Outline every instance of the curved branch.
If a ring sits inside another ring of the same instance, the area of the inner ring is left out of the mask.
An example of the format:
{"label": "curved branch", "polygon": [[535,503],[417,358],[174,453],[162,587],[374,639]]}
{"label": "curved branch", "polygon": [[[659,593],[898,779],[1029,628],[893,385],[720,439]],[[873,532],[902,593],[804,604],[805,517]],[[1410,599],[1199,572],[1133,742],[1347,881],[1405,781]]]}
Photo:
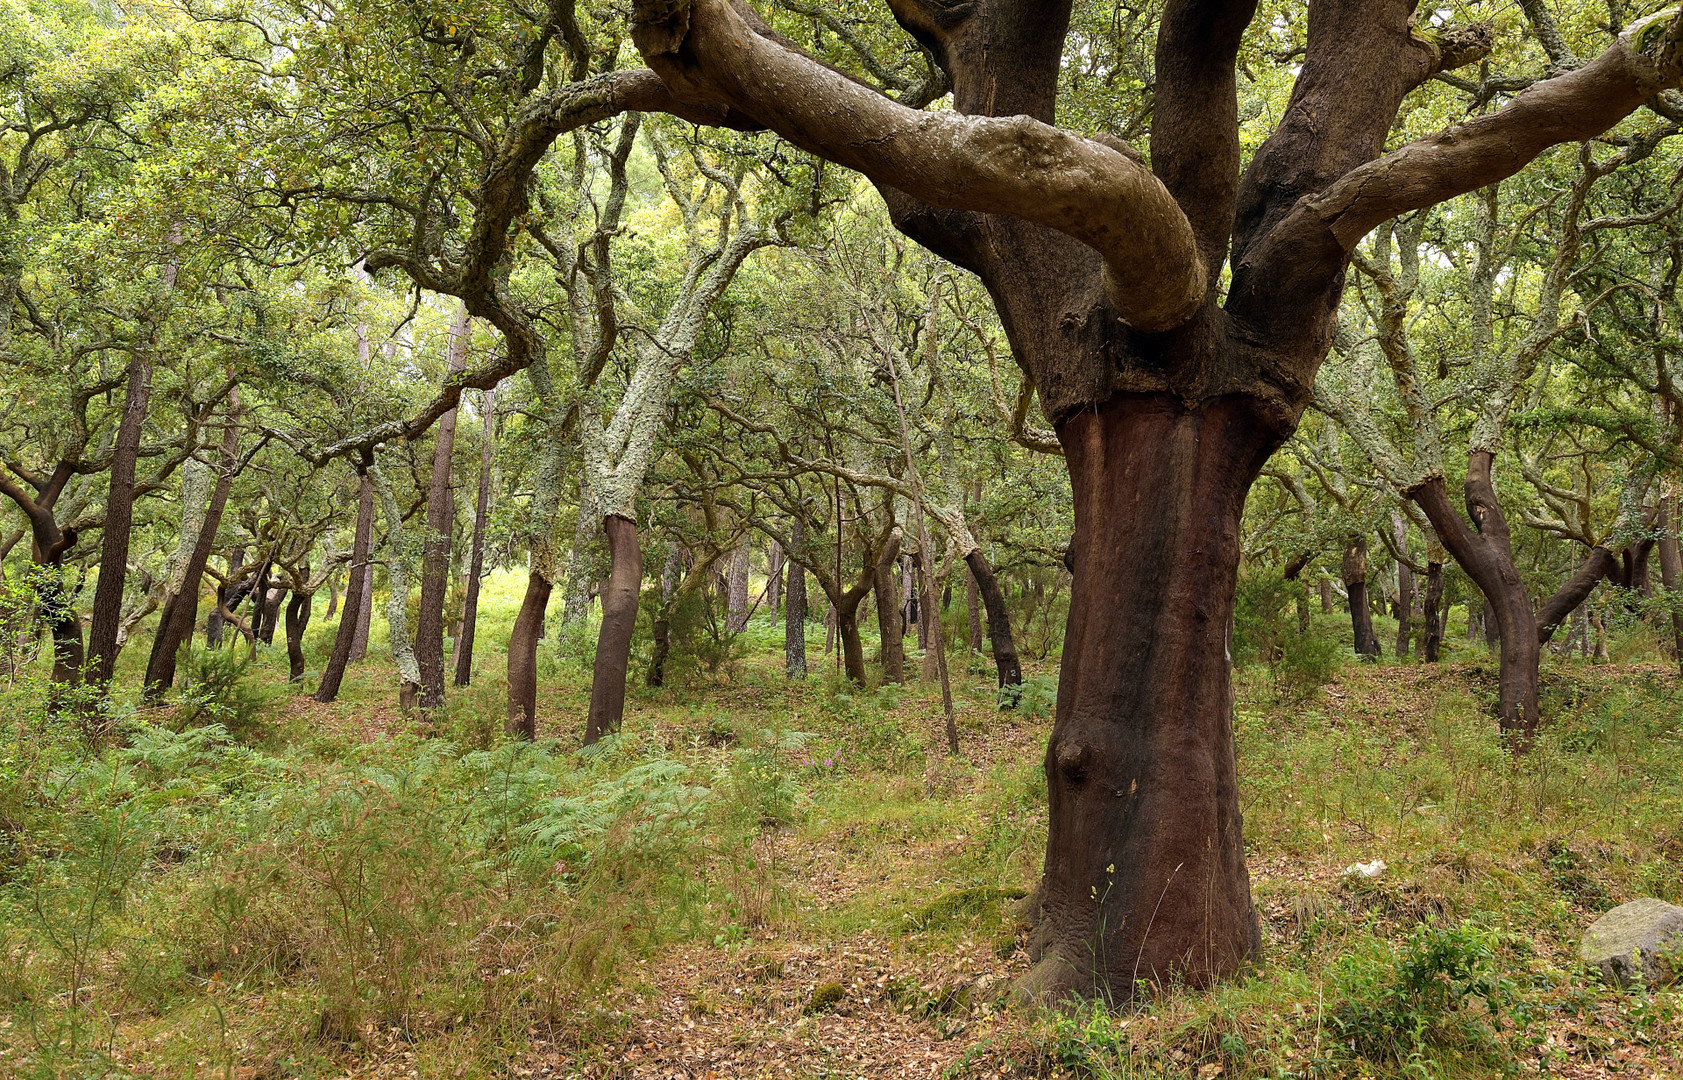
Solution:
{"label": "curved branch", "polygon": [[1124,144],[1091,141],[1025,116],[993,117],[912,110],[784,45],[753,26],[726,0],[637,0],[632,37],[645,58],[680,99],[728,104],[805,150],[855,170],[933,206],[1011,215],[1064,233],[1092,247],[1105,258],[1109,293],[1123,321],[1141,331],[1163,331],[1182,324],[1205,302],[1206,281],[1189,222],[1166,188]]}

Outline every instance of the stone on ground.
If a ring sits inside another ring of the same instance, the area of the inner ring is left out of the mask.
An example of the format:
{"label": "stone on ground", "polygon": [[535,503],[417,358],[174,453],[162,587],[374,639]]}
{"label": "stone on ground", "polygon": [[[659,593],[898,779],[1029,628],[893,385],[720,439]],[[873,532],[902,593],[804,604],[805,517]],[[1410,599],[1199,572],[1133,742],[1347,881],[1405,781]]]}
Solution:
{"label": "stone on ground", "polygon": [[1585,931],[1580,950],[1582,959],[1600,972],[1605,980],[1615,986],[1626,987],[1640,983],[1650,988],[1666,985],[1683,973],[1683,909],[1654,898],[1641,898],[1612,908]]}

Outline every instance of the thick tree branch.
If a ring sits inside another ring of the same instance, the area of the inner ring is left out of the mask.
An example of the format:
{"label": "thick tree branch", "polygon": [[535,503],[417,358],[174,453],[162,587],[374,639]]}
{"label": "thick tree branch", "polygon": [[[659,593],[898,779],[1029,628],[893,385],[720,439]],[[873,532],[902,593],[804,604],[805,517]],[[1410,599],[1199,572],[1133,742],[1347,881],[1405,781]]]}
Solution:
{"label": "thick tree branch", "polygon": [[934,206],[1011,215],[1065,233],[1098,251],[1105,260],[1109,293],[1122,319],[1137,330],[1162,331],[1183,324],[1203,303],[1207,283],[1189,223],[1166,188],[1125,147],[1088,140],[1022,115],[1003,118],[910,110],[758,31],[725,0],[638,0],[633,36],[645,58],[681,99],[729,105],[795,144]]}

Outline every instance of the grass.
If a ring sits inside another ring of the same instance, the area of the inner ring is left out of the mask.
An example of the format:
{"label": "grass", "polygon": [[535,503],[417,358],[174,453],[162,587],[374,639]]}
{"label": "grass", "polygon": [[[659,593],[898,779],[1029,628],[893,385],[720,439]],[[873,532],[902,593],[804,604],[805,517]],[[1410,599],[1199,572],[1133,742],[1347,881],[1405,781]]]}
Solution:
{"label": "grass", "polygon": [[[1169,987],[1125,1010],[1030,1015],[1005,1007],[1006,990],[1027,964],[1008,906],[1037,874],[1046,821],[1041,759],[1050,717],[996,712],[988,663],[955,651],[962,757],[940,749],[938,692],[925,686],[857,692],[834,679],[818,644],[806,685],[781,680],[781,629],[761,612],[739,658],[656,692],[634,688],[624,732],[588,754],[576,748],[588,677],[575,641],[561,634],[544,645],[538,744],[503,743],[499,620],[511,620],[520,582],[497,574],[488,588],[479,678],[426,734],[399,714],[379,635],[334,706],[288,694],[283,650],[262,650],[224,716],[211,707],[179,733],[168,714],[115,709],[127,740],[91,750],[80,728],[45,715],[39,685],[20,678],[4,700],[0,776],[0,1075],[26,1077],[649,1076],[744,1076],[1425,1077],[1669,1075],[1683,1069],[1683,1004],[1675,991],[1610,991],[1575,961],[1577,935],[1602,909],[1642,894],[1683,901],[1683,728],[1675,672],[1630,656],[1618,667],[1550,659],[1544,689],[1550,722],[1536,751],[1519,761],[1503,754],[1488,716],[1495,665],[1465,645],[1443,665],[1343,663],[1319,693],[1284,693],[1264,668],[1240,671],[1236,727],[1254,893],[1264,924],[1265,956],[1252,972],[1208,992]],[[1376,882],[1347,879],[1344,866],[1381,858],[1389,868]],[[332,641],[329,623],[307,635],[312,673]]]}

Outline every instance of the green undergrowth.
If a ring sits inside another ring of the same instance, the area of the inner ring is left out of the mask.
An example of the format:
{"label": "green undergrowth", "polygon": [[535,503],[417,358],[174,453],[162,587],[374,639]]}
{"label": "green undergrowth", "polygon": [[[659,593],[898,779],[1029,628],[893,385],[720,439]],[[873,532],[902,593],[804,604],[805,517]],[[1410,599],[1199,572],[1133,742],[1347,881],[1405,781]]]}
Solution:
{"label": "green undergrowth", "polygon": [[[1040,757],[1050,721],[1040,710],[995,711],[988,664],[954,665],[967,754],[955,760],[940,746],[938,693],[922,685],[857,690],[824,673],[789,688],[759,642],[728,683],[704,676],[634,693],[624,732],[583,751],[573,739],[585,673],[563,653],[549,661],[537,744],[508,743],[501,735],[503,682],[489,670],[427,724],[392,717],[385,669],[373,661],[353,673],[339,707],[288,708],[284,652],[192,665],[182,701],[168,709],[114,708],[112,737],[95,746],[82,725],[48,715],[41,685],[17,678],[0,704],[0,1076],[333,1076],[404,1047],[420,1075],[505,1076],[539,1036],[551,1047],[611,1047],[628,1028],[615,1002],[675,945],[735,955],[771,941],[825,943],[865,934],[913,957],[979,951],[1026,966],[1011,907],[1038,875],[1047,811]],[[1550,1026],[1578,1017],[1602,1053],[1664,1053],[1683,1039],[1676,993],[1605,990],[1574,959],[1578,933],[1603,909],[1641,894],[1683,903],[1683,733],[1676,679],[1666,671],[1550,661],[1544,687],[1551,721],[1532,754],[1507,755],[1487,719],[1494,665],[1482,657],[1442,667],[1339,664],[1324,690],[1285,684],[1262,664],[1241,670],[1236,721],[1246,832],[1266,952],[1254,970],[1217,988],[1153,987],[1136,1003],[1046,1015],[1002,1012],[1009,983],[919,991],[917,1015],[969,1047],[951,1075],[1315,1077],[1479,1077],[1548,1070],[1567,1059]],[[1347,878],[1343,867],[1379,858],[1389,867],[1377,880]],[[775,634],[762,614],[747,637]]]}

